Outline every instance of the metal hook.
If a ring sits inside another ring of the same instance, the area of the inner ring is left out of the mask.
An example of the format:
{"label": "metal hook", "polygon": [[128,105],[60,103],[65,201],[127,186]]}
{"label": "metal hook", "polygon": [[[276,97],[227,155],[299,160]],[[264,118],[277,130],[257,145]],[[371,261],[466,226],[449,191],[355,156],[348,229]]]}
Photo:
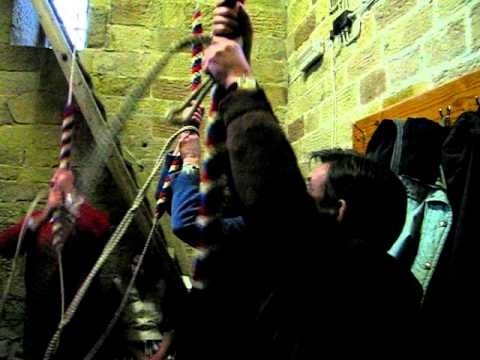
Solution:
{"label": "metal hook", "polygon": [[445,126],[448,127],[449,127],[451,122],[452,106],[448,105],[447,108],[447,117],[445,119]]}
{"label": "metal hook", "polygon": [[452,111],[452,106],[450,105],[448,105],[446,111],[447,109],[447,114],[445,115],[442,108],[439,109],[440,119],[440,123],[441,125],[446,127],[450,126],[451,115]]}
{"label": "metal hook", "polygon": [[[367,131],[364,129],[363,129],[356,124],[354,124],[354,127],[360,132],[361,136],[361,143],[362,141],[363,145],[368,145],[366,144],[367,140]],[[378,127],[378,124],[377,125]]]}

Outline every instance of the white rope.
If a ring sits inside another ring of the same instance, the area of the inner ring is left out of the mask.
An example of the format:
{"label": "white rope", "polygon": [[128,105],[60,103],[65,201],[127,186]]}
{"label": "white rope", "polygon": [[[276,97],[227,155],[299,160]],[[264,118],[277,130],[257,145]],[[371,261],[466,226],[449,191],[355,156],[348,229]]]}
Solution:
{"label": "white rope", "polygon": [[71,63],[70,75],[69,82],[69,89],[68,93],[67,106],[69,106],[72,104],[73,96],[73,86],[74,74],[76,58],[76,47],[73,48]]}
{"label": "white rope", "polygon": [[45,197],[46,191],[42,190],[37,194],[35,198],[30,205],[21,227],[18,238],[17,243],[15,254],[12,261],[12,266],[9,277],[5,286],[0,303],[0,318],[1,318],[8,295],[10,291],[14,276],[16,272],[16,268],[22,244],[24,239],[29,220],[31,219],[31,216],[38,203],[41,199]]}
{"label": "white rope", "polygon": [[83,360],[92,360],[107,338],[116,324],[128,300],[131,291],[135,283],[140,268],[143,263],[144,258],[155,232],[158,220],[158,216],[154,216],[152,227],[145,244],[143,249],[130,280],[126,290],[118,307],[112,319],[108,325],[105,331],[93,347],[86,356]]}

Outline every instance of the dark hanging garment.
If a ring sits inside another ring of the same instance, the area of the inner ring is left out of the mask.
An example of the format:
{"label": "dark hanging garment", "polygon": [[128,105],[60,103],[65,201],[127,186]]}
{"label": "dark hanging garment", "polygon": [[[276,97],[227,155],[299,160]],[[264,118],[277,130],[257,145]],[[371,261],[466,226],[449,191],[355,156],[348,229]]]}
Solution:
{"label": "dark hanging garment", "polygon": [[426,295],[424,305],[424,319],[429,328],[435,331],[435,341],[446,340],[446,345],[464,350],[471,348],[474,344],[469,337],[478,336],[478,329],[480,317],[480,233],[479,228],[480,214],[479,210],[480,202],[480,117],[478,112],[466,112],[460,116],[443,145],[441,161],[444,169],[447,185],[448,196],[453,209],[453,224]]}
{"label": "dark hanging garment", "polygon": [[389,168],[398,175],[405,175],[426,184],[435,184],[436,180],[439,175],[440,157],[440,151],[446,136],[446,129],[441,127],[440,125],[426,118],[410,118],[405,121],[393,120],[383,120],[375,132],[367,147],[367,156]]}
{"label": "dark hanging garment", "polygon": [[448,131],[433,121],[423,118],[410,118],[406,121],[396,120],[383,120],[370,141],[367,150],[367,156],[373,160],[392,170],[399,177],[406,189],[407,195],[407,212],[404,226],[401,233],[388,252],[410,269],[425,290],[428,286],[449,232],[451,221],[452,213],[440,172],[441,149]]}

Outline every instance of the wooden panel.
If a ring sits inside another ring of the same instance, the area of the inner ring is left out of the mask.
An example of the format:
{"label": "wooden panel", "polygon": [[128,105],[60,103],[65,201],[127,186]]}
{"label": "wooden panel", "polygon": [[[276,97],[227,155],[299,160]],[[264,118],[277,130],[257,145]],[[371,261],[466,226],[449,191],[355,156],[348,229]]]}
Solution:
{"label": "wooden panel", "polygon": [[387,108],[375,114],[356,122],[353,126],[353,148],[363,154],[366,150],[367,144],[378,126],[383,119],[406,119],[409,117],[424,117],[438,122],[440,120],[439,109],[441,108],[446,109],[449,104],[452,108],[452,120],[456,119],[462,112],[477,109],[475,97],[480,95],[480,71],[476,71],[425,93],[419,96],[414,97],[400,103]]}

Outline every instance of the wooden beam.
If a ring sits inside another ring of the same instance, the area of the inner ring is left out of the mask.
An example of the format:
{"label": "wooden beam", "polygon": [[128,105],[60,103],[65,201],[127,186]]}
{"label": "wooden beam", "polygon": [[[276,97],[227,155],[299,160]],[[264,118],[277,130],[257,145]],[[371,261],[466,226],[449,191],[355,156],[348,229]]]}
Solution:
{"label": "wooden beam", "polygon": [[406,100],[400,103],[387,108],[356,122],[353,126],[353,148],[358,151],[364,153],[370,139],[378,126],[383,119],[406,119],[409,117],[424,117],[438,122],[440,120],[439,109],[442,108],[445,113],[448,106],[452,106],[452,120],[456,119],[463,112],[476,109],[475,97],[480,95],[480,71],[476,71],[415,97]]}
{"label": "wooden beam", "polygon": [[[106,164],[118,188],[127,204],[132,204],[138,192],[138,187],[128,170],[124,159],[111,133],[109,126],[98,107],[93,94],[76,60],[73,68],[75,81],[73,92],[76,100],[97,144],[108,138],[112,150],[111,155]],[[40,21],[66,79],[70,79],[70,73],[72,66],[72,53],[70,42],[64,33],[53,8],[48,0],[31,0],[38,14]],[[152,211],[145,201],[138,210],[135,220],[138,227],[145,239],[146,239],[152,226]],[[157,247],[163,260],[163,267],[170,275],[174,275],[181,282],[180,275],[167,252],[165,239],[157,231]]]}

